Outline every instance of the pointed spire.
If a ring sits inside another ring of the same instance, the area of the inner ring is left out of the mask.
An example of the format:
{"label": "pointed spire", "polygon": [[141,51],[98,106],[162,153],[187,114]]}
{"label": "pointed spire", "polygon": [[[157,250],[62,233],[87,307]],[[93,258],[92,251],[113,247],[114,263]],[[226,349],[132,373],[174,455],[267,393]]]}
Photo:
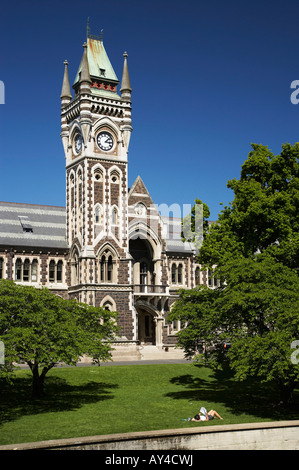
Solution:
{"label": "pointed spire", "polygon": [[126,51],[123,55],[124,57],[123,75],[122,78],[120,93],[121,92],[123,98],[130,100],[131,93],[132,91],[130,83],[129,75],[128,71],[127,60],[128,55]]}
{"label": "pointed spire", "polygon": [[72,99],[72,97],[70,87],[68,72],[68,62],[66,59],[64,62],[65,67],[64,74],[63,82],[61,94],[61,99],[63,98],[67,98]]}
{"label": "pointed spire", "polygon": [[80,78],[80,82],[87,82],[91,83],[90,75],[89,70],[88,60],[87,55],[87,45],[86,41],[83,45],[84,51],[82,61],[82,65]]}

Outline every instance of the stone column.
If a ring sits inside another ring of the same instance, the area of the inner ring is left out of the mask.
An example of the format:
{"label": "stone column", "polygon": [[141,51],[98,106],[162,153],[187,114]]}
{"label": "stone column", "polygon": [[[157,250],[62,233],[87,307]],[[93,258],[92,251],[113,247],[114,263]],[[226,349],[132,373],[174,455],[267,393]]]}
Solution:
{"label": "stone column", "polygon": [[163,339],[162,333],[163,323],[164,318],[162,317],[155,317],[154,320],[155,326],[156,346],[160,349],[162,349],[162,345],[163,343],[162,339]]}

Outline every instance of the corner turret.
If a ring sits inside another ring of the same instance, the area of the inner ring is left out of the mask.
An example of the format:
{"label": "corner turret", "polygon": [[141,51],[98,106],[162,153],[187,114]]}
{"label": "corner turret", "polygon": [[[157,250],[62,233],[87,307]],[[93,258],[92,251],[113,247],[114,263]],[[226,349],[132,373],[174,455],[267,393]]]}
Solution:
{"label": "corner turret", "polygon": [[132,130],[131,119],[131,94],[132,90],[130,82],[127,61],[128,55],[126,51],[123,55],[124,59],[123,72],[120,93],[121,91],[121,99],[124,103],[124,114],[122,126],[121,128],[124,142],[126,147],[126,151],[128,152],[129,144]]}
{"label": "corner turret", "polygon": [[131,101],[131,95],[132,89],[130,83],[127,61],[127,59],[128,55],[126,51],[123,55],[124,59],[123,74],[122,79],[120,93],[121,91],[121,98],[126,101]]}
{"label": "corner turret", "polygon": [[69,80],[68,71],[68,62],[66,59],[64,62],[65,69],[64,70],[64,74],[61,94],[60,99],[61,97],[61,107],[62,111],[61,120],[61,137],[64,150],[65,156],[67,155],[67,151],[69,135],[69,129],[65,114],[63,109],[72,101],[72,97]]}
{"label": "corner turret", "polygon": [[70,102],[72,98],[72,97],[69,80],[68,71],[68,62],[66,59],[64,62],[65,67],[62,87],[61,96],[60,97],[62,101],[61,105],[64,106]]}

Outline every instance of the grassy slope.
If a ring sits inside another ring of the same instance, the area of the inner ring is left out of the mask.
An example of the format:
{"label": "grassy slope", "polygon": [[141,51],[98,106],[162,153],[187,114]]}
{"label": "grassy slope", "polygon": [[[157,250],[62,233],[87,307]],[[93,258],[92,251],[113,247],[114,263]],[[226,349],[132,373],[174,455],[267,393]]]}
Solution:
{"label": "grassy slope", "polygon": [[[32,401],[30,396],[31,372],[27,370],[17,371],[14,388],[1,389],[0,444],[6,444],[102,434],[122,433],[126,432],[249,422],[255,422],[285,419],[297,419],[299,415],[298,394],[296,398],[296,405],[286,411],[271,405],[277,399],[275,388],[254,382],[238,383],[227,373],[215,373],[208,369],[196,367],[189,364],[172,364],[170,365],[152,365],[62,368],[56,368],[49,372],[46,382],[46,397],[42,400]],[[199,424],[185,421],[188,416],[192,416],[198,412],[201,406],[216,409],[225,420]]]}

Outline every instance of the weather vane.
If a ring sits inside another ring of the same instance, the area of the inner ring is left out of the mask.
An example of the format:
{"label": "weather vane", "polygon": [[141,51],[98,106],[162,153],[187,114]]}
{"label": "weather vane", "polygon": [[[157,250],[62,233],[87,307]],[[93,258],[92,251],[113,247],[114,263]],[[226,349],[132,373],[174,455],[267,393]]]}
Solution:
{"label": "weather vane", "polygon": [[89,18],[88,16],[87,23],[87,39],[89,37],[90,33]]}
{"label": "weather vane", "polygon": [[102,28],[102,31],[101,29],[100,36],[95,36],[90,34],[90,25],[89,18],[88,16],[87,23],[87,38],[94,39],[98,40],[102,42],[103,40],[103,36],[104,32]]}

